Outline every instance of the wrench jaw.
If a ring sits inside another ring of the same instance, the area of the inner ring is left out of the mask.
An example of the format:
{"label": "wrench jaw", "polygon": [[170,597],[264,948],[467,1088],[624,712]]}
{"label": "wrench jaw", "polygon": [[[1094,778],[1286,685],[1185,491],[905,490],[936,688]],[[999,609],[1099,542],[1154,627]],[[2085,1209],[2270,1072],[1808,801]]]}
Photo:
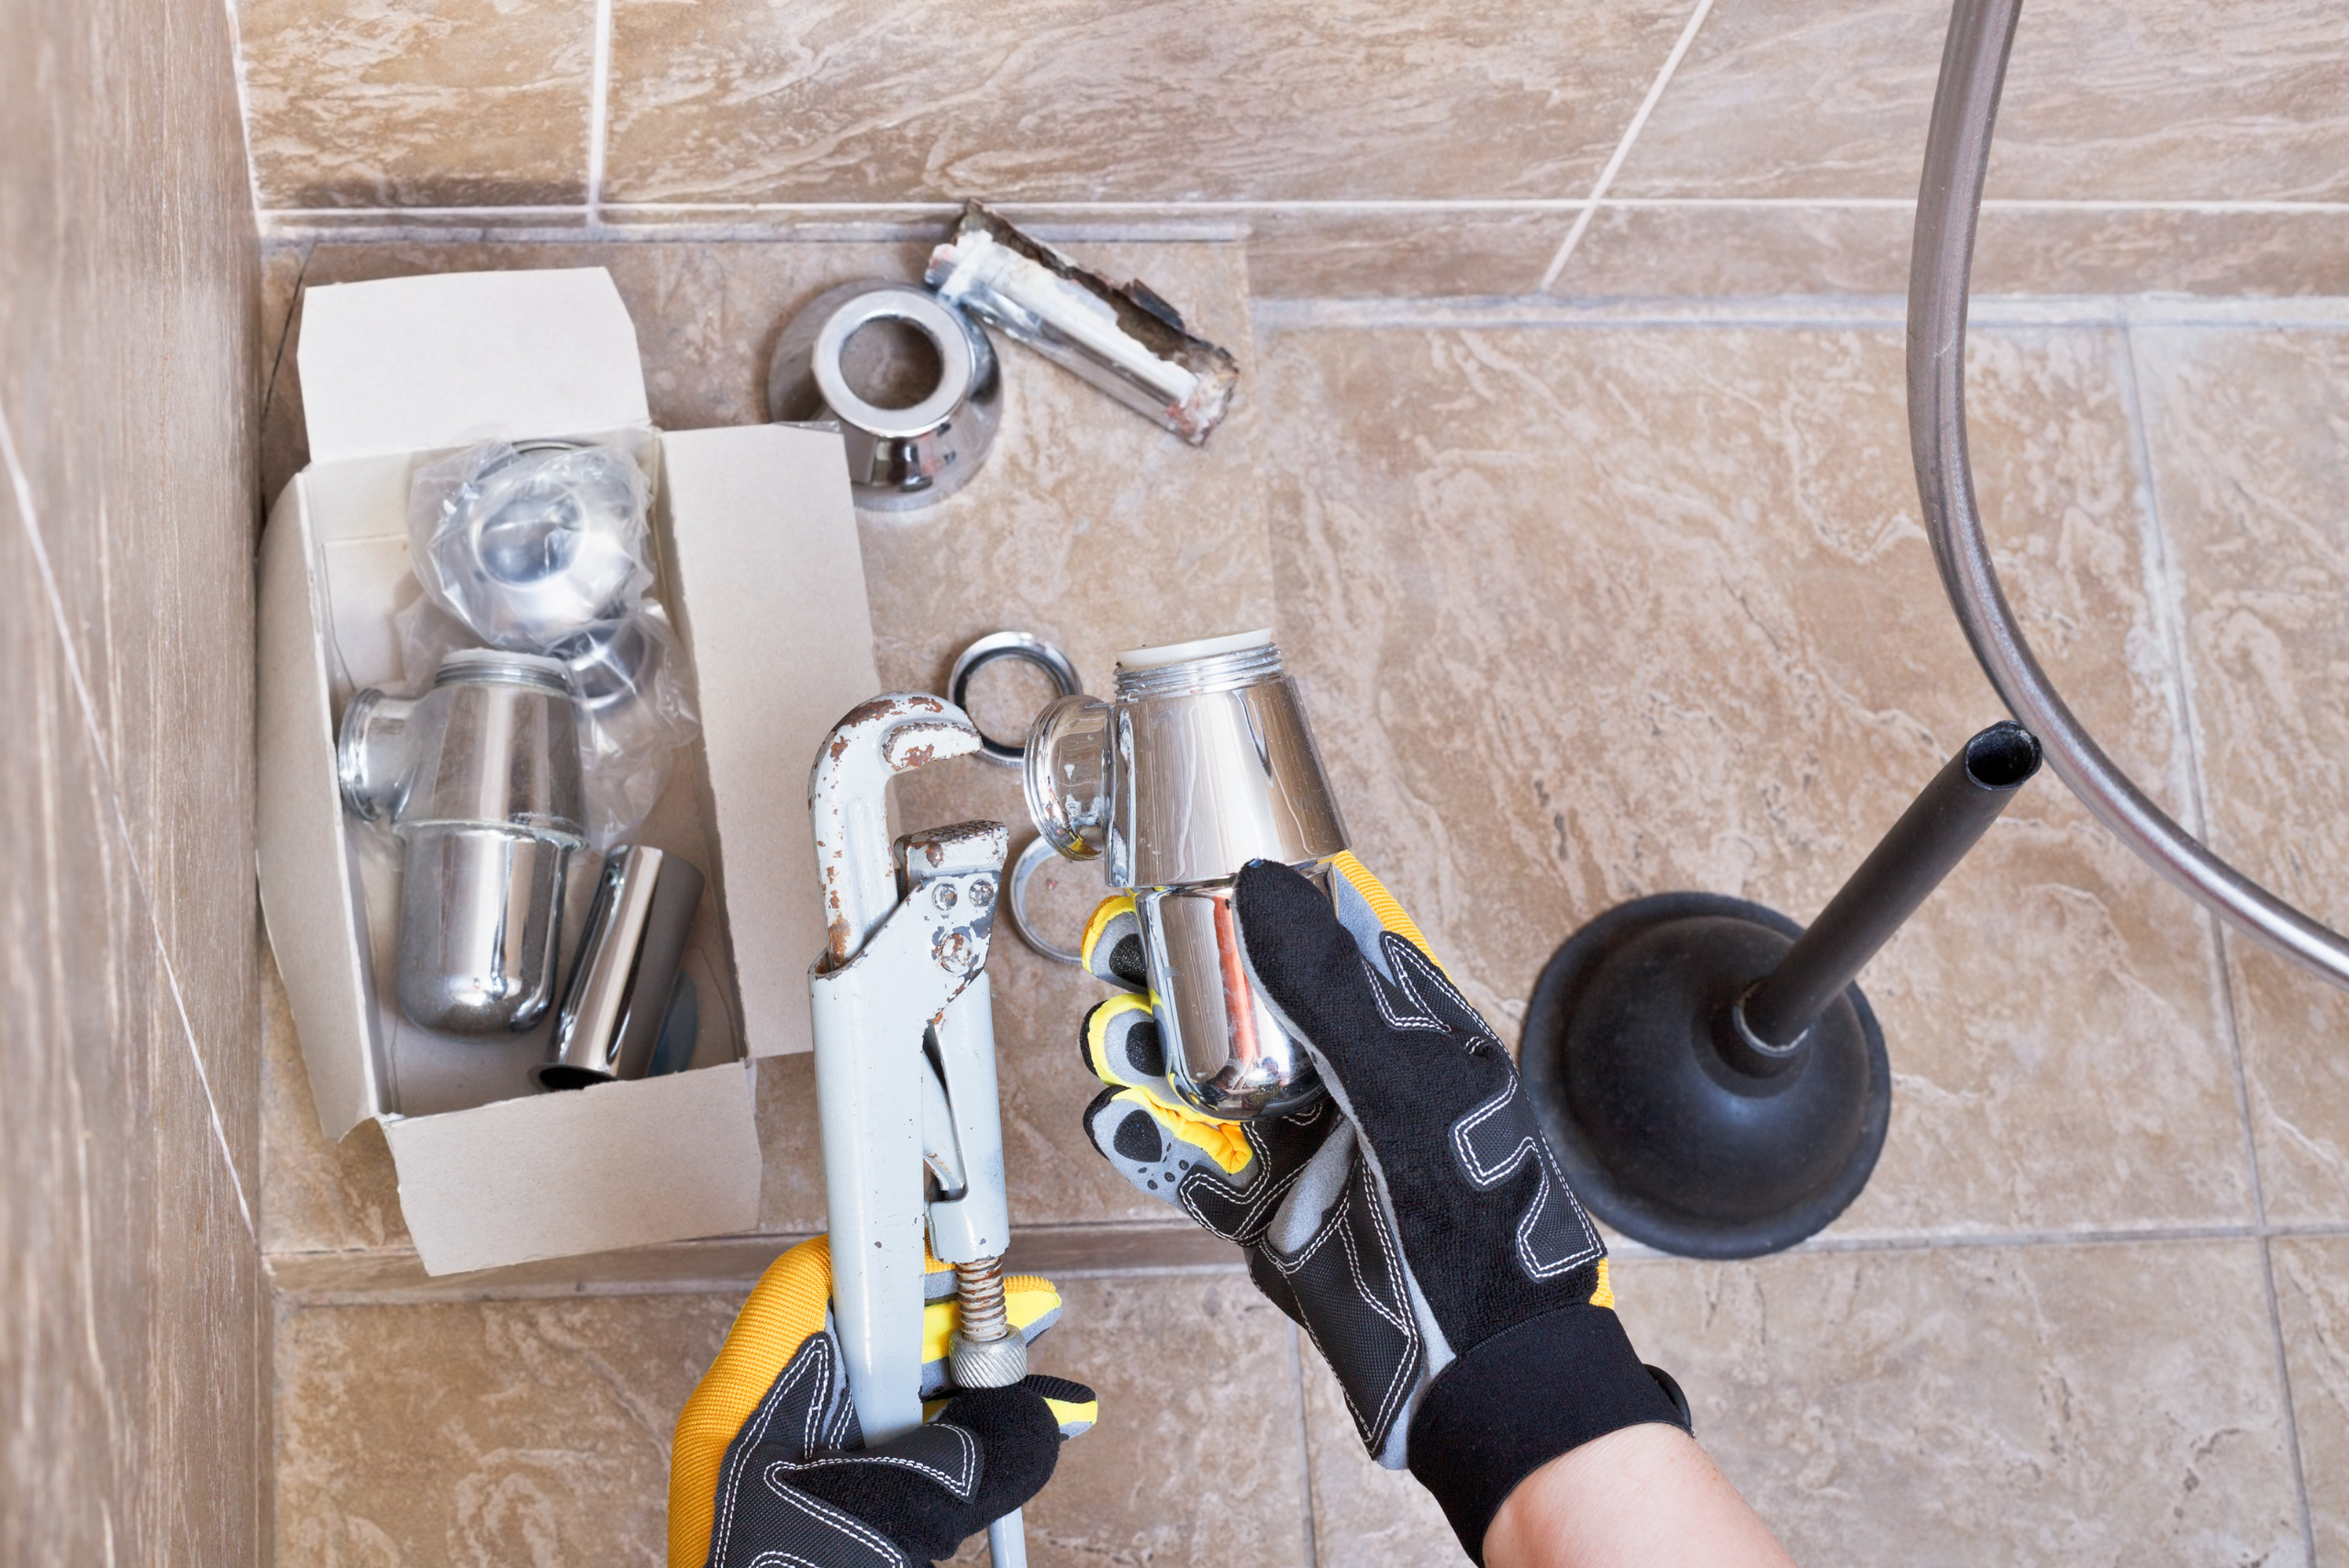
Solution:
{"label": "wrench jaw", "polygon": [[890,778],[932,762],[980,751],[983,737],[960,709],[934,695],[894,692],[860,705],[842,718],[819,749],[809,776],[808,801],[815,841],[818,878],[827,917],[827,946],[818,966],[825,971],[846,964],[899,903],[897,868],[886,823],[886,786]]}
{"label": "wrench jaw", "polygon": [[[923,830],[892,843],[885,822],[887,780],[928,762],[979,751],[979,733],[957,707],[928,694],[891,694],[852,709],[824,744],[810,775],[809,802],[829,929],[826,951],[809,972],[833,1273],[835,1318],[860,1424],[869,1444],[919,1425],[925,1252],[952,1262],[1001,1254],[1008,1237],[986,964],[1008,838],[1003,824],[980,821]],[[941,1174],[961,1182],[941,1181],[939,1199],[928,1201],[930,1181]]]}

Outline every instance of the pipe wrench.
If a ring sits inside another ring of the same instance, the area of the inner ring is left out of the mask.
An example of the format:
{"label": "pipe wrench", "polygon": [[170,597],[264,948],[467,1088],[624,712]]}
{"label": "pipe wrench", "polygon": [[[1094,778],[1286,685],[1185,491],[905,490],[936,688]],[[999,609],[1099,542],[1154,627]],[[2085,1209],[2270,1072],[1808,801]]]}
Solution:
{"label": "pipe wrench", "polygon": [[[961,1387],[1009,1386],[1027,1375],[1026,1345],[1005,1314],[1000,1259],[1010,1241],[986,961],[1008,841],[1002,823],[973,821],[891,838],[885,797],[889,779],[931,762],[980,751],[981,734],[958,707],[930,694],[893,693],[858,706],[827,737],[810,774],[809,803],[829,935],[809,976],[837,1332],[864,1441],[882,1442],[921,1423],[925,1250],[954,1269],[961,1322],[949,1354],[955,1382]],[[988,1529],[996,1568],[1024,1568],[1024,1534],[1017,1509]]]}

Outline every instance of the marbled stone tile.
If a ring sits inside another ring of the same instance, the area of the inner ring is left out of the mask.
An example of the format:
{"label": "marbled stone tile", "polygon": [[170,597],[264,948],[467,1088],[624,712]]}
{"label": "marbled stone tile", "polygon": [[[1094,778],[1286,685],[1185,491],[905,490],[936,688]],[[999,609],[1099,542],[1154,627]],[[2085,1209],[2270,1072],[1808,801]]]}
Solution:
{"label": "marbled stone tile", "polygon": [[34,0],[0,18],[0,835],[9,866],[0,910],[0,1291],[8,1302],[0,1378],[10,1433],[0,1453],[0,1561],[31,1562],[257,1562],[265,1551],[262,1281],[243,1205],[257,1189],[258,1043],[250,830],[250,495],[258,268],[226,8],[189,0],[141,5]]}
{"label": "marbled stone tile", "polygon": [[[1976,295],[2157,293],[2288,295],[2336,293],[2349,275],[2349,214],[2332,209],[2221,213],[2140,208],[2080,210],[1990,207],[1983,214],[1973,276]],[[1914,216],[1906,200],[1896,206],[1608,206],[1586,232],[1551,291],[1572,298],[1905,294]]]}
{"label": "marbled stone tile", "polygon": [[217,7],[95,6],[23,8],[0,58],[0,401],[33,516],[5,526],[34,530],[65,625],[134,863],[177,982],[177,995],[211,1065],[223,1124],[247,1184],[256,1179],[256,1010],[251,910],[251,567],[257,260],[225,16]]}
{"label": "marbled stone tile", "polygon": [[253,173],[265,208],[508,206],[579,204],[586,195],[595,8],[549,0],[372,0],[358,6],[309,0],[249,0],[238,8]]}
{"label": "marbled stone tile", "polygon": [[1575,218],[1573,210],[1476,207],[1399,208],[1292,207],[1250,213],[1247,246],[1252,293],[1257,298],[1431,297],[1520,295],[1533,293]]}
{"label": "marbled stone tile", "polygon": [[[1062,1449],[1054,1478],[1025,1510],[1030,1561],[1040,1568],[1216,1563],[1220,1568],[1286,1568],[1308,1562],[1304,1475],[1294,1333],[1287,1320],[1243,1278],[1138,1277],[1074,1281],[1063,1287],[1068,1314],[1036,1347],[1036,1370],[1086,1382],[1101,1396],[1099,1424]],[[974,1537],[952,1562],[980,1565],[988,1561],[983,1537]],[[1323,1552],[1322,1562],[1348,1562]]]}
{"label": "marbled stone tile", "polygon": [[1384,2],[1331,10],[1286,9],[1225,0],[1205,6],[1119,0],[964,6],[946,27],[932,8],[901,0],[862,6],[730,0],[692,7],[624,0],[615,9],[607,195],[619,202],[876,202],[978,196],[1010,201],[1572,197],[1586,194],[1675,39],[1687,8],[1671,0],[1438,10]]}
{"label": "marbled stone tile", "polygon": [[657,1296],[532,1302],[302,1309],[282,1313],[276,1332],[276,1560],[284,1562],[474,1566],[624,1562],[655,1568],[664,1562],[669,1448],[676,1416],[722,1340],[740,1301],[735,1297]]}
{"label": "marbled stone tile", "polygon": [[[668,1450],[676,1413],[720,1343],[740,1301],[732,1296],[662,1296],[289,1310],[276,1335],[279,1560],[435,1564],[662,1562]],[[1027,1510],[1031,1556],[1039,1564],[1206,1561],[1285,1566],[1303,1561],[1302,1462],[1288,1323],[1241,1278],[1072,1281],[1064,1319],[1036,1349],[1038,1369],[1089,1381],[1103,1396],[1102,1424],[1063,1451],[1054,1481]],[[1171,1382],[1136,1347],[1163,1344],[1180,1334],[1214,1345],[1216,1372]]]}
{"label": "marbled stone tile", "polygon": [[[1947,611],[1921,531],[1909,464],[1897,328],[1397,329],[1280,333],[1264,349],[1283,643],[1300,673],[1357,849],[1412,910],[1476,1003],[1513,1036],[1542,964],[1578,926],[1622,899],[1687,887],[1750,897],[1807,920],[1968,734],[2001,714]],[[1891,1134],[1871,1186],[1840,1226],[1848,1234],[2246,1222],[2247,1173],[2206,926],[2047,777],[2036,783],[1862,977],[1887,1035],[1895,1080]],[[2186,793],[2174,668],[2149,571],[2117,333],[1981,330],[1972,343],[1976,471],[2000,566],[2029,637],[2076,709],[2132,773],[2173,803]]]}
{"label": "marbled stone tile", "polygon": [[0,835],[12,868],[0,895],[0,1286],[12,1305],[0,1382],[15,1436],[0,1462],[0,1559],[27,1562],[257,1560],[262,1549],[262,1298],[254,1240],[130,851],[112,787],[66,666],[64,647],[11,492],[0,492],[0,705],[11,717],[11,743],[0,751]]}
{"label": "marbled stone tile", "polygon": [[2349,1561],[2349,1239],[2336,1237],[2278,1239],[2270,1245],[2302,1467],[2318,1563],[2330,1567]]}
{"label": "marbled stone tile", "polygon": [[[2061,0],[2023,13],[2009,69],[1987,184],[1992,196],[2125,199],[2339,199],[2349,191],[2349,110],[2339,89],[2349,54],[2337,11],[2323,0],[2286,0],[2253,8],[2207,6],[2193,0]],[[1936,0],[1886,0],[1823,9],[1783,0],[1723,0],[1712,12],[1622,168],[1614,190],[1620,195],[1913,196],[1948,13]]]}
{"label": "marbled stone tile", "polygon": [[1742,1264],[1620,1260],[1616,1270],[1622,1318],[1642,1356],[1673,1372],[1689,1396],[1698,1440],[1799,1562],[1973,1565],[1987,1562],[2301,1562],[2303,1541],[2256,1241],[1800,1252]]}
{"label": "marbled stone tile", "polygon": [[[2341,457],[2349,439],[2349,336],[2337,331],[2140,329],[2135,333],[2157,505],[2172,546],[2176,586],[2183,609],[2213,847],[2249,874],[2337,930],[2349,923],[2349,782],[2342,769],[2349,749],[2349,539],[2340,523],[2349,494]],[[2349,1218],[2349,997],[2230,933],[2232,989],[2249,1082],[2268,1216],[2278,1222]]]}
{"label": "marbled stone tile", "polygon": [[1456,1568],[1463,1560],[1462,1547],[1434,1498],[1408,1472],[1385,1470],[1368,1454],[1346,1406],[1341,1387],[1309,1340],[1300,1341],[1316,1562],[1330,1564],[1377,1564],[1381,1568]]}
{"label": "marbled stone tile", "polygon": [[262,295],[260,313],[260,397],[258,408],[258,474],[260,505],[264,519],[288,478],[306,462],[306,439],[301,415],[300,392],[294,360],[294,325],[312,241],[264,241],[262,255]]}

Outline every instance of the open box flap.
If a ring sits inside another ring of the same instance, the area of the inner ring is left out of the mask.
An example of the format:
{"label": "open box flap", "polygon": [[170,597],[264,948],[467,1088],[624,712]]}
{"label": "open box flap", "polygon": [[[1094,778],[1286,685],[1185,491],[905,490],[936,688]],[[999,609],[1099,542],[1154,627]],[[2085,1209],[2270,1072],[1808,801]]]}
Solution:
{"label": "open box flap", "polygon": [[423,1118],[386,1118],[383,1125],[397,1171],[402,1212],[427,1273],[435,1275],[749,1229],[757,1225],[762,1174],[751,1065],[740,1062],[562,1093],[540,1094]]}
{"label": "open box flap", "polygon": [[370,989],[362,895],[348,850],[335,768],[333,726],[325,646],[326,609],[304,479],[298,478],[283,493],[263,535],[257,609],[257,708],[256,860],[266,928],[297,1027],[322,1129],[335,1140],[384,1106],[382,1051]]}
{"label": "open box flap", "polygon": [[858,532],[841,439],[832,431],[756,425],[664,436],[665,496],[673,544],[672,606],[694,655],[719,848],[719,877],[732,940],[748,1053],[760,1057],[813,1050],[807,973],[827,940],[806,786],[818,749],[841,717],[880,692]]}
{"label": "open box flap", "polygon": [[455,448],[485,439],[603,431],[650,423],[635,328],[607,270],[591,269],[425,275],[311,288],[306,292],[297,355],[311,459],[317,464],[362,456]]}

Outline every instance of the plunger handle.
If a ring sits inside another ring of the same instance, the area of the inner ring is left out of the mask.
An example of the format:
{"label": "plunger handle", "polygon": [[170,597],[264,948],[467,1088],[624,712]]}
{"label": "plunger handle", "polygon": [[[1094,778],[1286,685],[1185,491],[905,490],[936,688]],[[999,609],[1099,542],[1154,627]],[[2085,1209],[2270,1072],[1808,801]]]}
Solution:
{"label": "plunger handle", "polygon": [[1772,1054],[1793,1051],[1807,1030],[1977,841],[2042,763],[2039,741],[2018,723],[2000,721],[1975,735],[1932,781],[1774,969],[1749,991],[1736,1008],[1737,1020],[1751,1043]]}

